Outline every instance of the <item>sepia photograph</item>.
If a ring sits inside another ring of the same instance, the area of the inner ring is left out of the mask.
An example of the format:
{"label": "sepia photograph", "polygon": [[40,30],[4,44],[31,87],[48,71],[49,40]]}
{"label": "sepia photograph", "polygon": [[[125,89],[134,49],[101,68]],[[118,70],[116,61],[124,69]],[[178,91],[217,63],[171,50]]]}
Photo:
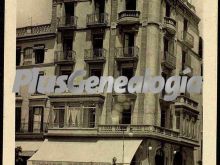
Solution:
{"label": "sepia photograph", "polygon": [[203,159],[203,70],[204,65],[203,54],[204,41],[203,32],[203,1],[195,0],[16,0],[16,51],[13,55],[13,60],[16,64],[14,71],[12,91],[15,99],[10,102],[14,105],[14,154],[14,165],[203,165]]}

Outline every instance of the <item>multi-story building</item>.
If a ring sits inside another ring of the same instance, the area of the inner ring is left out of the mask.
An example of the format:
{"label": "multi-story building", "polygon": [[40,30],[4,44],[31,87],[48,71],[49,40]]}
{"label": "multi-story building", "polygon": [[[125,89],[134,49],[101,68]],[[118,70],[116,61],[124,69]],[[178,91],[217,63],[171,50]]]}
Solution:
{"label": "multi-story building", "polygon": [[[37,92],[33,94],[28,94],[28,87],[22,87],[20,92],[16,94],[16,146],[21,146],[22,150],[21,156],[30,164],[37,165],[44,165],[48,164],[59,165],[79,163],[116,164],[172,165],[195,165],[200,161],[201,131],[202,96],[198,94],[183,93],[174,101],[166,102],[163,98],[164,93],[160,94],[144,93],[131,94],[127,92],[120,94],[114,93],[86,94],[78,95],[69,92],[58,94],[41,94]],[[187,67],[191,68],[191,73],[186,76],[190,77],[194,75],[201,75],[202,58],[199,53],[199,34],[198,25],[200,20],[196,14],[194,5],[186,0],[53,0],[51,24],[46,24],[17,28],[17,42],[16,61],[17,69],[40,68],[40,75],[53,76],[70,75],[73,71],[83,69],[87,71],[85,78],[93,75],[98,76],[110,76],[117,77],[121,75],[125,76],[129,79],[134,76],[143,76],[146,68],[150,68],[152,76],[161,75],[166,79],[174,75],[183,75],[182,70]]]}

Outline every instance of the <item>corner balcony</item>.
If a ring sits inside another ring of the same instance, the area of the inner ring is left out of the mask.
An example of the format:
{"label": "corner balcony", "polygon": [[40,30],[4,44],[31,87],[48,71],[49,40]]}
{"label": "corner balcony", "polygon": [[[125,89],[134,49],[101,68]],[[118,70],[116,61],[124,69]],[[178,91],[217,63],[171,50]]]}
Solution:
{"label": "corner balcony", "polygon": [[85,62],[90,63],[98,63],[102,62],[101,63],[105,62],[106,52],[107,52],[106,49],[102,48],[98,49],[85,49],[85,54],[84,58]]}
{"label": "corner balcony", "polygon": [[175,35],[176,31],[176,21],[173,19],[169,17],[164,17],[164,26],[168,33],[172,35]]}
{"label": "corner balcony", "polygon": [[139,48],[136,46],[132,47],[125,47],[115,48],[115,57],[116,61],[120,62],[125,61],[137,61],[138,59]]}
{"label": "corner balcony", "polygon": [[169,129],[157,126],[151,125],[126,125],[120,124],[122,125],[98,125],[98,134],[99,136],[110,137],[119,137],[123,136],[128,137],[151,137],[167,141],[171,141],[175,143],[181,143],[186,144],[186,143],[194,146],[198,146],[198,141],[197,141],[194,139],[187,139],[183,138],[182,140],[182,137],[179,132],[174,131]]}
{"label": "corner balcony", "polygon": [[163,53],[162,65],[169,69],[174,70],[176,67],[176,57],[171,53],[166,51],[166,52]]}
{"label": "corner balcony", "polygon": [[108,24],[108,14],[106,13],[100,13],[102,14],[98,13],[93,13],[95,14],[91,14],[87,15],[87,26],[90,27],[98,27],[107,26]]}
{"label": "corner balcony", "polygon": [[66,16],[62,17],[59,17],[58,20],[58,25],[57,25],[59,30],[72,29],[76,29],[77,25],[77,23],[78,17],[74,16]]}
{"label": "corner balcony", "polygon": [[195,47],[194,46],[194,39],[193,35],[188,32],[184,31],[183,30],[182,36],[183,34],[183,42],[188,46],[191,48]]}
{"label": "corner balcony", "polygon": [[70,62],[71,63],[75,61],[75,55],[76,55],[75,51],[71,50],[72,51],[55,51],[55,52],[54,56],[55,54],[54,61],[56,63],[68,62],[66,63]]}
{"label": "corner balcony", "polygon": [[198,108],[198,102],[195,101],[189,97],[188,97],[185,95],[181,95],[179,96],[178,96],[176,100],[175,107],[178,107],[193,111],[194,112],[198,114],[199,113]]}
{"label": "corner balcony", "polygon": [[120,12],[118,15],[118,24],[121,25],[135,24],[140,23],[140,11],[132,10],[127,10]]}

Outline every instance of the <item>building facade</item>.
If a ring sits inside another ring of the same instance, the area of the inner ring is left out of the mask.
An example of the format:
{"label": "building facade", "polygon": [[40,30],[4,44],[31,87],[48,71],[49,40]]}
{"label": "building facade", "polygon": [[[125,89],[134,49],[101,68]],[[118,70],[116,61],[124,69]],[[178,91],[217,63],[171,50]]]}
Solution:
{"label": "building facade", "polygon": [[[28,165],[60,165],[85,163],[108,164],[124,164],[165,165],[195,165],[201,163],[202,119],[202,94],[181,93],[175,101],[163,101],[164,91],[160,94],[144,93],[137,93],[133,94],[126,92],[122,94],[113,93],[91,94],[76,94],[67,92],[59,94],[42,94],[37,92],[28,95],[28,87],[24,85],[16,96],[16,146],[21,146],[22,150],[21,155]],[[151,69],[152,76],[162,75],[166,79],[171,76],[178,75],[183,75],[182,71],[187,67],[191,69],[191,73],[187,74],[189,78],[193,75],[202,75],[202,59],[200,47],[198,25],[200,20],[196,14],[194,5],[186,0],[77,0],[53,0],[51,23],[25,27],[17,28],[16,69],[40,68],[39,78],[44,75],[49,76],[69,75],[74,71],[82,69],[87,71],[85,78],[92,76],[111,76],[116,77],[125,76],[129,79],[134,76],[143,76],[146,68]]]}

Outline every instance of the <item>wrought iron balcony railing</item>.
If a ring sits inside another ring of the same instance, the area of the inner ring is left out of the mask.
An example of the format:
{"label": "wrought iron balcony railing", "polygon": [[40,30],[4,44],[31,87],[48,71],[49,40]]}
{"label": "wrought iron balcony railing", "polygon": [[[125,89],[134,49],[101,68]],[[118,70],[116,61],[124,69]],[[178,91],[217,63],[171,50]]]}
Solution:
{"label": "wrought iron balcony railing", "polygon": [[139,48],[136,46],[132,47],[124,47],[116,48],[115,51],[115,57],[118,58],[138,58]]}
{"label": "wrought iron balcony railing", "polygon": [[85,55],[84,59],[87,60],[101,60],[105,59],[106,53],[106,49],[102,48],[98,49],[86,49],[85,51]]}
{"label": "wrought iron balcony railing", "polygon": [[119,13],[119,19],[126,17],[130,17],[139,18],[140,16],[140,11],[132,10],[126,10]]}
{"label": "wrought iron balcony railing", "polygon": [[163,58],[162,63],[167,67],[171,69],[175,69],[176,67],[176,58],[172,53],[165,51],[163,55]]}
{"label": "wrought iron balcony railing", "polygon": [[75,51],[72,50],[68,51],[55,51],[55,58],[54,56],[55,62],[67,61],[71,61],[71,62],[75,60],[75,53],[76,55]]}
{"label": "wrought iron balcony railing", "polygon": [[59,17],[58,20],[58,27],[60,28],[65,27],[63,28],[68,27],[76,27],[77,25],[77,23],[78,17],[74,16],[62,16],[64,17]]}
{"label": "wrought iron balcony railing", "polygon": [[91,14],[87,15],[87,24],[88,26],[103,25],[107,25],[108,23],[108,14],[106,13],[93,13],[95,14]]}
{"label": "wrought iron balcony railing", "polygon": [[17,28],[16,32],[16,36],[18,37],[22,37],[35,35],[44,34],[51,33],[55,32],[54,28],[52,28],[51,24],[43,24],[45,25],[29,26],[21,28]]}

